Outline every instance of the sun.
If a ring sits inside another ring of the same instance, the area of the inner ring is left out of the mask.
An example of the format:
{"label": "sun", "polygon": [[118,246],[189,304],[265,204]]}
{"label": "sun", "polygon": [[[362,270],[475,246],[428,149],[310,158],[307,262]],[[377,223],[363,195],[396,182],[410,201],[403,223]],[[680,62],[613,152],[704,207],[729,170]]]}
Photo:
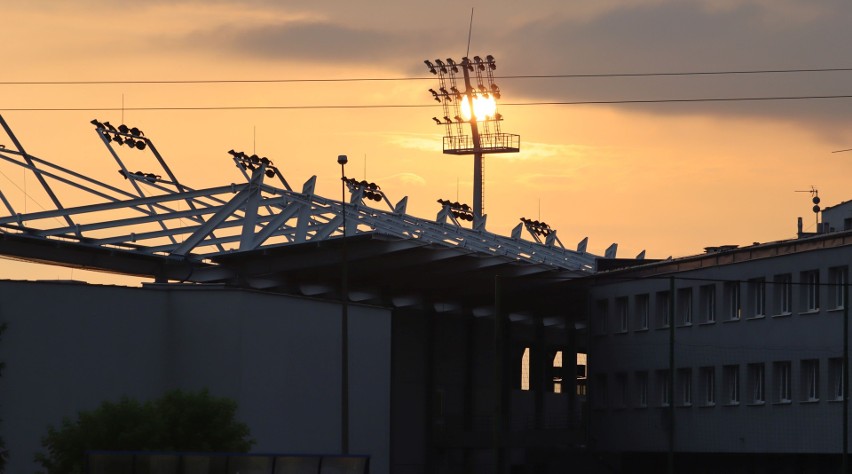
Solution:
{"label": "sun", "polygon": [[[478,93],[473,95],[473,112],[476,121],[482,121],[495,116],[496,111],[496,101],[492,95],[483,95]],[[461,109],[462,117],[466,122],[472,119],[470,100],[466,99],[461,102]]]}

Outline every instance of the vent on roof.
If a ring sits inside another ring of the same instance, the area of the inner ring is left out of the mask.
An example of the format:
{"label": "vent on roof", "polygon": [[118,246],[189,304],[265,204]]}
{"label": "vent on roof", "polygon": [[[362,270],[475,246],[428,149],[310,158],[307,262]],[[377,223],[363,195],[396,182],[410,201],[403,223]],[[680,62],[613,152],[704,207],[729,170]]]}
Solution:
{"label": "vent on roof", "polygon": [[738,248],[738,245],[724,245],[720,246],[705,247],[705,253],[717,253],[729,251],[733,250]]}

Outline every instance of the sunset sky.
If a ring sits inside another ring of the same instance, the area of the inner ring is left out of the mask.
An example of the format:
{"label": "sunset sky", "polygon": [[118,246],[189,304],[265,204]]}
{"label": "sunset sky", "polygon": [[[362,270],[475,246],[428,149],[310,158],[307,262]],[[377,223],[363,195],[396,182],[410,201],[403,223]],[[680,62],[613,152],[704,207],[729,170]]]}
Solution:
{"label": "sunset sky", "polygon": [[[652,74],[852,68],[852,2],[836,0],[647,0],[431,1],[163,1],[130,2],[30,0],[4,2],[3,72],[0,76],[0,110],[29,153],[121,186],[114,163],[88,121],[94,118],[144,129],[181,179],[195,188],[241,181],[226,152],[233,148],[272,158],[295,188],[316,174],[319,195],[339,196],[338,154],[349,155],[348,175],[377,182],[394,203],[408,194],[410,214],[433,219],[439,210],[438,197],[472,203],[472,159],[441,154],[442,129],[430,120],[441,111],[427,90],[437,85],[422,60],[465,56],[471,12],[474,8],[470,55],[495,55],[504,131],[521,135],[521,153],[485,158],[485,211],[490,231],[507,235],[523,216],[547,221],[569,249],[588,235],[590,252],[601,254],[613,241],[619,244],[618,257],[633,257],[645,248],[650,259],[697,254],[706,246],[772,241],[794,237],[798,215],[813,230],[810,194],[793,192],[817,187],[824,206],[852,199],[852,153],[831,153],[852,147],[852,97],[852,75],[852,71],[667,75]],[[36,211],[49,204],[38,198],[24,199],[23,189],[36,187],[35,179],[3,164],[0,188],[16,207]],[[56,267],[40,268],[0,259],[0,278],[85,278],[82,272]],[[612,102],[817,96],[823,99],[625,103]],[[276,82],[112,83],[124,81],[280,81]],[[360,79],[384,81],[280,82],[292,79]],[[590,75],[595,77],[506,78],[544,75]],[[119,281],[109,275],[91,281]],[[32,84],[65,81],[86,84]],[[358,105],[366,108],[316,108]]]}

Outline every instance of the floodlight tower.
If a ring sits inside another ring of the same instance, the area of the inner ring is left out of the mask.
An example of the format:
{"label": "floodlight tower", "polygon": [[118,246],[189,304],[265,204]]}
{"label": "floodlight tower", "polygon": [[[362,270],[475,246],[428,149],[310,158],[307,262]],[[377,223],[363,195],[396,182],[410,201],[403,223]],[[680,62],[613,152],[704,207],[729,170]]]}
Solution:
{"label": "floodlight tower", "polygon": [[[455,155],[474,155],[474,189],[473,204],[474,228],[484,227],[483,203],[484,199],[483,182],[483,155],[491,153],[511,153],[519,151],[520,135],[502,133],[500,127],[502,115],[497,112],[496,100],[501,98],[501,91],[494,81],[493,72],[497,67],[493,56],[489,55],[484,60],[479,56],[474,56],[473,61],[466,57],[459,63],[450,58],[445,61],[436,58],[434,64],[428,60],[424,61],[430,72],[439,78],[439,90],[429,89],[434,99],[441,104],[444,112],[443,120],[433,117],[437,125],[446,127],[446,131],[443,140],[443,153]],[[464,81],[464,93],[457,88],[457,75],[461,70]],[[462,124],[466,122],[470,125],[470,136],[466,135]]]}

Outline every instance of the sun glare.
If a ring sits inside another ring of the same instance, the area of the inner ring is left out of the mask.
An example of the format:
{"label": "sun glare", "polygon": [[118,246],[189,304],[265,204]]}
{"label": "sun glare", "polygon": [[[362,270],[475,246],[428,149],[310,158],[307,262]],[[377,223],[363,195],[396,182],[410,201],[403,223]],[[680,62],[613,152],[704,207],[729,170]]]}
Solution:
{"label": "sun glare", "polygon": [[[478,122],[494,116],[496,112],[496,102],[493,95],[485,96],[476,93],[473,97],[473,111]],[[461,103],[461,108],[462,118],[466,121],[471,120],[471,108],[469,100],[463,100]]]}

